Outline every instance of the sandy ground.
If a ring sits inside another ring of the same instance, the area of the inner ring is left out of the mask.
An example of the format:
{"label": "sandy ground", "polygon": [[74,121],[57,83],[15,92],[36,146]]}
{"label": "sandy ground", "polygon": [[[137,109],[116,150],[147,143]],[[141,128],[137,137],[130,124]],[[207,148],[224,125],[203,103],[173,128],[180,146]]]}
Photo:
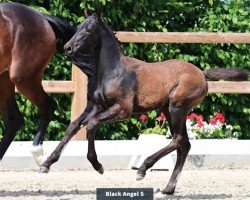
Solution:
{"label": "sandy ground", "polygon": [[[136,170],[111,170],[105,172],[103,176],[94,171],[52,171],[48,174],[40,174],[34,171],[0,171],[0,200],[47,200],[81,200],[96,199],[96,187],[104,188],[108,187],[123,188],[130,188],[147,187],[154,188],[154,192],[157,188],[163,189],[170,177],[170,172],[158,171],[148,172],[148,173],[144,180],[139,182],[135,181]],[[250,199],[250,169],[225,169],[221,170],[185,170],[183,171],[176,189],[175,195],[162,197],[161,195],[157,194],[154,199],[240,199]]]}

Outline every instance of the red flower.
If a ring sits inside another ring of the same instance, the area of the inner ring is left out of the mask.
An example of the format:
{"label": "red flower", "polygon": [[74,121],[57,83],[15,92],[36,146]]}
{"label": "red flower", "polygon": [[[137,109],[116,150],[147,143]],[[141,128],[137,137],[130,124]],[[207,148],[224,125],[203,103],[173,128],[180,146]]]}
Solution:
{"label": "red flower", "polygon": [[221,113],[216,113],[215,116],[216,120],[220,121],[219,122],[223,124],[225,122],[225,118],[223,114]]}
{"label": "red flower", "polygon": [[202,128],[204,125],[203,121],[200,120],[200,122],[199,120],[197,124],[198,128]]}
{"label": "red flower", "polygon": [[188,115],[187,118],[187,119],[191,120],[195,120],[197,116],[195,113],[192,113]]}
{"label": "red flower", "polygon": [[217,121],[217,119],[216,118],[212,118],[209,123],[212,125],[216,125]]}
{"label": "red flower", "polygon": [[147,121],[148,118],[146,114],[141,114],[140,118],[139,119],[144,122]]}
{"label": "red flower", "polygon": [[201,122],[199,121],[203,122],[203,118],[204,119],[202,115],[197,115],[196,118],[197,122]]}
{"label": "red flower", "polygon": [[166,118],[163,112],[161,112],[159,117],[156,119],[160,122],[161,121],[165,121],[166,119]]}
{"label": "red flower", "polygon": [[202,115],[197,115],[196,117],[197,125],[200,129],[201,128],[204,126],[203,118],[204,119]]}

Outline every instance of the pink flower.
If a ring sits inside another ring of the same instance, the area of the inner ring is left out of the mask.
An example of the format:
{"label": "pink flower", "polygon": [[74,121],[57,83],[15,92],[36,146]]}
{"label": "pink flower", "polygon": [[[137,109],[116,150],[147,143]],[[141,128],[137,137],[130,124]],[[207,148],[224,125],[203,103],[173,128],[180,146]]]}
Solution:
{"label": "pink flower", "polygon": [[163,112],[161,112],[159,117],[156,119],[160,122],[161,121],[165,121],[166,119],[166,118]]}
{"label": "pink flower", "polygon": [[148,118],[146,114],[143,113],[143,115],[142,113],[139,119],[144,122],[147,121]]}
{"label": "pink flower", "polygon": [[203,123],[203,119],[204,119],[202,115],[197,115],[196,118],[197,122],[198,122],[202,121]]}
{"label": "pink flower", "polygon": [[217,113],[216,112],[215,117],[219,122],[223,124],[225,122],[225,118],[223,114],[221,113]]}
{"label": "pink flower", "polygon": [[202,115],[197,115],[196,117],[197,125],[200,129],[201,128],[204,126],[203,118],[204,119]]}
{"label": "pink flower", "polygon": [[217,121],[217,119],[216,118],[212,118],[209,123],[212,125],[216,125]]}
{"label": "pink flower", "polygon": [[195,120],[197,116],[195,113],[190,113],[187,117],[187,119],[191,120]]}
{"label": "pink flower", "polygon": [[200,120],[200,122],[199,120],[197,124],[198,128],[202,128],[204,125],[203,121]]}

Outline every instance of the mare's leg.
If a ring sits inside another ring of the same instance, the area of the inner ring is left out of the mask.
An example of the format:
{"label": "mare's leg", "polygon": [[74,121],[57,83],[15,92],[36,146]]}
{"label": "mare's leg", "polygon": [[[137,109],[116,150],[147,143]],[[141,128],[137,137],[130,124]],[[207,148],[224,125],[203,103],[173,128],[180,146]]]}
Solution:
{"label": "mare's leg", "polygon": [[15,84],[19,92],[29,99],[32,103],[38,107],[40,114],[40,122],[37,134],[36,134],[31,151],[38,165],[40,165],[46,160],[46,156],[44,156],[43,152],[42,143],[46,130],[49,124],[52,119],[56,106],[56,102],[50,97],[48,95],[44,90],[41,84],[42,80],[44,66],[38,67],[39,71],[34,73],[25,72],[21,65],[12,64],[10,68],[10,77],[11,81]]}
{"label": "mare's leg", "polygon": [[56,49],[56,39],[52,29],[50,28],[44,18],[37,16],[32,17],[35,19],[28,20],[27,16],[19,19],[20,25],[12,27],[17,31],[13,31],[11,55],[11,63],[9,69],[10,80],[15,84],[19,92],[29,99],[39,110],[40,114],[40,123],[33,145],[32,152],[38,165],[40,165],[44,162],[46,158],[43,154],[42,143],[45,132],[54,114],[56,106],[56,102],[45,93],[41,84],[45,69],[52,57]]}
{"label": "mare's leg", "polygon": [[81,126],[85,126],[87,123],[90,117],[96,114],[98,110],[98,108],[93,106],[93,104],[88,104],[84,111],[75,121],[71,122],[71,123],[67,129],[65,135],[59,144],[56,148],[51,154],[48,158],[42,165],[39,172],[46,173],[48,172],[51,165],[59,160],[61,154],[63,150],[72,137],[77,133]]}
{"label": "mare's leg", "polygon": [[13,83],[10,80],[8,71],[7,71],[0,75],[0,112],[2,115],[4,123],[5,128],[4,135],[1,141],[0,142],[0,160],[2,159],[10,144],[13,141],[17,131],[20,129],[23,124],[23,118],[17,106],[15,98],[15,93],[14,91],[15,87]]}

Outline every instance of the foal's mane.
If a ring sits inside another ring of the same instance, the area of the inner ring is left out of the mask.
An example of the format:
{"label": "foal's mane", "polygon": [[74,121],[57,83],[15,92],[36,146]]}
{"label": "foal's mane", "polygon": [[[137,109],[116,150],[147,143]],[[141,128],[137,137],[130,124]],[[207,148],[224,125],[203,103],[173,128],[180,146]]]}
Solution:
{"label": "foal's mane", "polygon": [[119,48],[120,53],[123,54],[124,54],[121,49],[120,46],[121,43],[116,36],[114,31],[112,30],[110,26],[106,24],[102,19],[101,21],[101,26],[108,32],[106,33],[110,33],[108,34],[115,39]]}

